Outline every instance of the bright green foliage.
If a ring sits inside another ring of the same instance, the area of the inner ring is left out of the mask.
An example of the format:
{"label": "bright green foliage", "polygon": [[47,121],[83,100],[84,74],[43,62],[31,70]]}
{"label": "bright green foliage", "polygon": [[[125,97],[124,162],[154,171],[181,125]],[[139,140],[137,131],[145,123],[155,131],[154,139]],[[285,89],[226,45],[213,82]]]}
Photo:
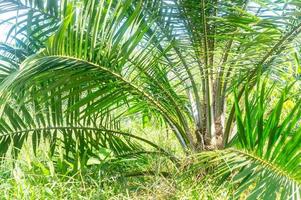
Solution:
{"label": "bright green foliage", "polygon": [[[299,2],[282,0],[231,1],[207,0],[117,0],[39,0],[31,1],[0,0],[0,12],[4,17],[0,23],[14,23],[8,31],[6,41],[0,45],[0,154],[4,157],[11,155],[16,158],[25,144],[29,144],[35,153],[45,144],[54,160],[58,157],[74,166],[73,171],[82,170],[88,165],[107,165],[114,168],[115,162],[125,162],[129,158],[141,159],[137,163],[149,161],[149,156],[157,155],[168,160],[184,175],[176,174],[185,182],[185,173],[193,172],[192,178],[229,183],[233,186],[224,197],[233,195],[233,199],[247,195],[251,199],[261,198],[300,199],[300,151],[301,137],[299,125],[300,99],[296,101],[290,111],[283,109],[285,102],[294,98],[289,94],[290,85],[279,95],[260,81],[264,73],[268,83],[288,85],[299,76],[300,38],[301,27]],[[181,159],[168,148],[163,148],[159,142],[142,134],[149,127],[156,127],[161,133],[172,131],[186,156],[193,152],[192,162],[180,170]],[[132,167],[134,174],[144,174],[143,169]],[[6,13],[14,13],[15,17],[6,17]],[[271,105],[271,98],[277,104]]]}
{"label": "bright green foliage", "polygon": [[[238,152],[244,157],[252,159],[254,163],[245,163],[240,167],[244,166],[234,178],[234,180],[243,179],[241,187],[247,188],[259,177],[253,192],[249,198],[254,198],[262,195],[264,199],[274,199],[276,195],[275,190],[279,191],[283,199],[290,195],[294,199],[298,199],[300,194],[301,172],[300,168],[301,156],[300,146],[301,144],[301,128],[298,123],[301,112],[300,101],[292,108],[287,116],[282,117],[282,111],[283,105],[289,96],[288,93],[291,86],[284,89],[278,101],[273,108],[271,112],[267,115],[267,98],[265,90],[265,84],[258,83],[258,88],[253,96],[249,95],[248,91],[245,92],[245,102],[243,107],[245,112],[243,117],[237,98],[235,100],[236,110],[236,115],[238,130],[237,140],[239,140],[239,144],[237,148],[247,152]],[[269,89],[268,94],[271,94],[273,89]],[[253,178],[244,178],[249,176]]]}
{"label": "bright green foliage", "polygon": [[[164,158],[155,156],[142,159],[136,158],[130,158],[121,160],[112,158],[103,161],[101,165],[94,165],[82,171],[76,171],[76,173],[72,173],[74,166],[70,163],[57,161],[55,162],[48,158],[20,159],[15,161],[15,167],[11,167],[11,161],[7,160],[1,165],[0,172],[0,186],[2,190],[0,195],[0,199],[67,199],[108,199],[112,200],[147,199],[153,198],[160,199],[180,199],[187,198],[194,199],[198,198],[224,200],[227,196],[227,192],[230,191],[226,184],[219,186],[217,192],[213,180],[209,177],[201,181],[198,178],[192,177],[184,181],[178,178],[182,172]],[[167,169],[170,173],[161,173]],[[133,172],[139,169],[136,174]]]}
{"label": "bright green foliage", "polygon": [[265,84],[258,83],[257,89],[250,95],[248,89],[245,93],[243,105],[239,105],[238,97],[235,95],[235,106],[237,126],[237,135],[234,136],[231,143],[231,147],[220,151],[200,153],[197,158],[200,162],[192,166],[193,171],[204,168],[212,167],[212,174],[222,181],[229,179],[235,188],[234,198],[238,198],[241,194],[248,193],[248,199],[289,199],[298,199],[300,195],[301,173],[300,167],[301,157],[300,144],[301,146],[301,130],[299,117],[301,113],[301,108],[300,103],[297,103],[286,116],[282,116],[282,109],[285,101],[289,99],[289,91],[292,85],[286,88],[282,91],[278,101],[272,108],[268,105],[271,95],[275,89],[272,87],[267,89]]}

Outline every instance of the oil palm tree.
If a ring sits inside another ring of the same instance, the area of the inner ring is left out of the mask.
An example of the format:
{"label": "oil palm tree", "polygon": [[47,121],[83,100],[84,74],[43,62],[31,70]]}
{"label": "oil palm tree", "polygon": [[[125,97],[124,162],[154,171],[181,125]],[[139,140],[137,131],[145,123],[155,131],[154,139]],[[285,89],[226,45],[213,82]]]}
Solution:
{"label": "oil palm tree", "polygon": [[[24,143],[30,138],[34,151],[44,137],[50,144],[50,151],[55,152],[55,146],[63,145],[66,157],[77,155],[81,158],[85,155],[92,155],[104,147],[110,149],[117,155],[141,152],[154,152],[172,157],[168,151],[162,148],[153,141],[147,140],[138,132],[131,129],[131,123],[138,122],[143,126],[152,123],[161,126],[165,126],[173,132],[185,152],[199,152],[200,163],[196,166],[213,165],[219,172],[219,177],[236,175],[242,192],[253,184],[257,185],[250,196],[269,198],[271,190],[264,186],[272,180],[274,184],[273,188],[285,197],[299,198],[300,192],[300,132],[293,129],[298,120],[299,104],[293,109],[292,116],[287,117],[283,122],[278,118],[285,98],[285,91],[275,107],[276,111],[266,117],[264,104],[265,90],[258,78],[263,74],[269,74],[272,79],[281,73],[288,71],[287,65],[298,66],[299,52],[299,34],[301,30],[300,5],[297,1],[274,1],[266,0],[258,1],[178,0],[151,0],[147,1],[131,0],[70,1],[44,0],[28,1],[0,0],[0,14],[14,13],[14,17],[6,17],[1,23],[12,24],[7,34],[7,40],[0,45],[1,86],[0,153],[5,156],[9,150],[16,155]],[[249,103],[250,92],[255,100]],[[241,98],[246,102],[243,106],[239,103]],[[233,130],[233,121],[239,127]],[[236,101],[230,101],[233,93]],[[252,93],[253,88],[259,95]],[[282,129],[275,131],[281,125]],[[275,152],[270,154],[267,150]]]}

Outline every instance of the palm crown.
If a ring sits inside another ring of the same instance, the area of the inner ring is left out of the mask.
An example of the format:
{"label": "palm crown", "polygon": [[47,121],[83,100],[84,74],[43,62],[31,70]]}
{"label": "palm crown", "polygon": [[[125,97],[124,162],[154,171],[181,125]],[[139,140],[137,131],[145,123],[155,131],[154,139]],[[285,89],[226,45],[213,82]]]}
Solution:
{"label": "palm crown", "polygon": [[[34,151],[44,137],[50,144],[50,149],[53,154],[59,144],[64,146],[66,158],[74,159],[76,155],[95,155],[100,148],[109,148],[117,155],[149,150],[173,157],[169,151],[161,147],[154,141],[147,140],[137,132],[128,130],[127,124],[131,122],[141,122],[141,126],[155,122],[160,126],[167,126],[174,134],[185,152],[200,152],[197,157],[201,160],[193,169],[206,165],[214,166],[219,177],[227,176],[241,184],[237,196],[255,182],[255,188],[250,196],[272,198],[276,190],[284,197],[299,197],[301,176],[300,169],[300,130],[296,127],[300,105],[296,104],[289,115],[280,120],[280,114],[289,89],[282,92],[273,112],[266,116],[268,92],[264,81],[258,81],[263,74],[269,74],[273,78],[287,73],[288,69],[285,65],[297,65],[299,58],[298,35],[301,30],[300,5],[297,1],[257,1],[179,0],[159,0],[139,1],[135,0],[65,1],[47,0],[26,1],[0,0],[0,13],[16,12],[18,17],[5,18],[2,23],[14,23],[8,33],[6,42],[0,45],[1,86],[0,153],[5,156],[11,150],[15,156],[24,143],[30,138]],[[234,92],[235,101],[226,102]],[[269,188],[264,187],[270,180],[274,186]],[[237,128],[232,131],[234,120]],[[292,74],[298,77],[298,70]],[[240,104],[240,98],[245,101]]]}

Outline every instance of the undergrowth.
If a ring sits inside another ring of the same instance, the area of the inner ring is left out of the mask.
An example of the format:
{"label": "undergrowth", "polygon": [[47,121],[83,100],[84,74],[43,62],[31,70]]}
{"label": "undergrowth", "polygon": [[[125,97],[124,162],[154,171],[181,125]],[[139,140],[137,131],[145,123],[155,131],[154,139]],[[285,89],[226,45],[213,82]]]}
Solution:
{"label": "undergrowth", "polygon": [[6,158],[0,166],[0,199],[86,199],[210,199],[214,200],[219,199],[226,199],[231,189],[227,183],[217,186],[210,177],[206,176],[206,179],[198,175],[192,176],[185,173],[187,162],[180,163],[176,165],[169,160],[163,157],[151,156],[144,156],[133,158],[115,159],[113,158],[105,159],[100,163],[90,162],[90,165],[79,169],[74,169],[74,165],[65,161],[58,159],[51,159],[45,154],[34,157],[24,153],[16,160]]}

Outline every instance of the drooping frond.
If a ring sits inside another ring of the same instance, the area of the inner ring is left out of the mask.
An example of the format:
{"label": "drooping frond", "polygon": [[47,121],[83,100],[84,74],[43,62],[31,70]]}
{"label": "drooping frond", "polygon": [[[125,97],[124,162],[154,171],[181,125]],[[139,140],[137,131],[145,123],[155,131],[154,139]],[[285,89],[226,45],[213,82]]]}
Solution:
{"label": "drooping frond", "polygon": [[[195,164],[187,171],[188,175],[192,172],[197,174],[202,172],[203,169],[207,169],[213,176],[217,178],[217,182],[230,181],[231,185],[230,187],[234,189],[233,199],[237,199],[240,197],[246,197],[246,199],[296,199],[300,198],[301,190],[300,186],[301,182],[300,166],[296,163],[292,164],[294,162],[299,162],[294,160],[296,156],[300,157],[300,155],[288,156],[292,162],[289,163],[284,163],[271,162],[262,157],[248,151],[229,148],[230,149],[208,152],[204,152],[198,155],[196,161],[199,164]],[[282,161],[286,162],[288,161],[282,160]],[[214,167],[212,171],[210,170]],[[281,153],[286,155],[285,153]]]}
{"label": "drooping frond", "polygon": [[[81,94],[77,93],[71,97],[67,98],[61,95],[63,93],[58,92],[59,88],[55,88],[50,91],[43,93],[44,100],[40,101],[42,97],[28,100],[21,97],[16,97],[10,104],[6,104],[2,112],[2,117],[0,121],[0,140],[1,146],[0,150],[1,156],[5,156],[8,152],[12,152],[16,156],[26,141],[31,141],[34,152],[43,145],[49,143],[49,148],[53,154],[58,146],[63,148],[66,159],[76,159],[77,154],[81,158],[88,156],[97,156],[99,149],[105,148],[110,150],[117,156],[131,152],[132,153],[145,151],[145,147],[140,146],[142,142],[149,146],[149,151],[153,151],[167,155],[165,151],[155,144],[136,135],[129,133],[129,130],[120,131],[120,121],[109,114],[102,114],[101,110],[96,114],[92,114],[80,116],[80,109],[76,109],[66,112],[69,108],[73,107],[77,100],[81,100]],[[36,93],[41,87],[36,86],[27,91],[31,93]],[[23,100],[27,101],[22,104]]]}
{"label": "drooping frond", "polygon": [[[105,1],[96,2],[91,1],[81,4],[69,4],[64,12],[64,16],[59,27],[40,48],[44,48],[32,55],[28,51],[27,58],[19,60],[17,70],[6,77],[1,87],[3,96],[7,101],[7,105],[3,105],[3,119],[10,118],[10,112],[14,111],[20,123],[34,111],[40,114],[30,117],[30,124],[16,125],[17,130],[10,131],[14,121],[7,125],[3,123],[3,143],[10,144],[9,134],[21,140],[13,143],[16,148],[21,148],[26,135],[32,135],[33,140],[39,140],[35,133],[49,131],[54,135],[51,141],[56,142],[57,132],[69,130],[69,134],[63,134],[75,141],[75,132],[87,130],[102,134],[114,133],[111,140],[105,140],[114,143],[123,132],[109,129],[105,130],[101,128],[106,123],[110,126],[116,120],[126,124],[126,117],[131,113],[153,115],[164,120],[173,129],[184,148],[192,147],[192,139],[189,133],[190,113],[186,106],[186,99],[181,97],[183,87],[179,83],[170,66],[164,64],[163,56],[169,47],[164,47],[163,52],[157,50],[156,43],[153,43],[153,34],[149,34],[151,19],[147,22],[142,20],[143,16],[140,9],[143,4],[128,0],[123,2]],[[121,139],[118,143],[126,149],[129,144]],[[126,138],[134,138],[143,141],[141,137],[127,134]],[[14,109],[7,110],[14,102],[18,102]],[[51,32],[37,30],[45,36]],[[24,108],[27,113],[25,117],[20,109]],[[68,139],[61,139],[65,146]],[[49,114],[38,117],[44,111]],[[99,138],[92,142],[97,146]],[[113,120],[107,122],[108,116]],[[78,128],[82,126],[86,128],[82,130]],[[85,122],[93,123],[86,126]],[[3,154],[9,149],[4,148]],[[36,26],[42,26],[37,21]],[[83,136],[80,141],[86,141]],[[117,129],[123,129],[119,125]],[[145,140],[146,143],[153,144]],[[114,148],[115,144],[109,148]]]}
{"label": "drooping frond", "polygon": [[261,83],[257,82],[257,88],[252,95],[246,90],[243,106],[240,106],[237,95],[235,101],[235,106],[237,126],[237,132],[233,137],[230,143],[231,147],[225,150],[210,152],[205,152],[198,155],[197,160],[200,162],[191,168],[198,169],[214,167],[213,173],[220,181],[231,180],[235,189],[235,199],[241,195],[248,193],[248,199],[275,199],[276,197],[282,199],[296,199],[300,198],[301,188],[301,170],[300,166],[301,158],[301,132],[300,123],[301,105],[298,101],[288,113],[284,115],[282,109],[286,100],[289,95],[289,91],[292,85],[284,89],[275,105],[271,110],[268,103],[275,97],[271,97],[273,87],[267,89],[265,83]]}

